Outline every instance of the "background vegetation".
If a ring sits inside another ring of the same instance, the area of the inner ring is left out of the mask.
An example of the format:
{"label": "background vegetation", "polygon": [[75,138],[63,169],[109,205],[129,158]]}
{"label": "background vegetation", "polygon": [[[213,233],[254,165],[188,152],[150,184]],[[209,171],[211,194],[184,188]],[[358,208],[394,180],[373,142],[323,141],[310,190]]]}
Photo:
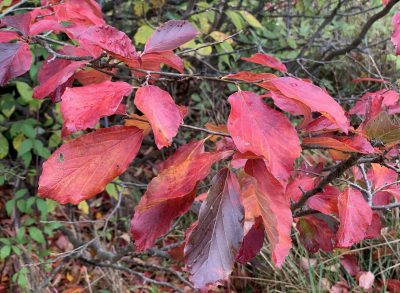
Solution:
{"label": "background vegetation", "polygon": [[[129,230],[129,221],[135,206],[149,181],[157,173],[157,166],[180,145],[195,137],[202,137],[202,133],[187,131],[180,133],[171,148],[158,152],[151,138],[147,137],[140,153],[126,173],[108,186],[104,194],[75,206],[59,204],[36,196],[41,163],[61,144],[61,120],[58,107],[53,105],[50,100],[33,100],[32,89],[37,83],[37,72],[48,53],[43,49],[32,45],[36,58],[29,73],[0,90],[0,292],[125,292],[132,291],[139,292],[192,291],[184,273],[175,265],[182,260],[181,244],[190,218],[195,219],[198,206],[194,205],[191,213],[178,220],[171,231],[159,241],[159,247],[140,254],[134,251]],[[190,73],[218,76],[258,67],[239,60],[258,52],[266,52],[282,59],[291,74],[309,79],[324,88],[348,110],[363,93],[384,88],[397,88],[397,79],[400,66],[390,42],[391,28],[391,16],[398,10],[396,6],[384,17],[373,23],[363,35],[363,29],[372,16],[383,9],[382,1],[338,0],[215,1],[182,1],[176,0],[118,1],[100,1],[107,22],[128,34],[139,51],[157,25],[171,19],[187,19],[195,25],[201,33],[199,37],[180,48],[178,55],[184,57],[186,70]],[[400,255],[399,225],[400,215],[397,209],[386,213],[386,227],[378,239],[363,242],[350,251],[351,257],[341,258],[344,251],[310,254],[300,245],[296,244],[282,270],[276,270],[270,262],[268,243],[264,245],[261,255],[248,264],[237,266],[229,283],[214,290],[240,292],[322,292],[335,289],[361,291],[356,280],[346,264],[356,261],[361,270],[372,272],[378,280],[399,279]],[[188,124],[201,126],[208,122],[217,124],[225,122],[228,114],[227,97],[232,85],[199,79],[184,79],[172,80],[160,78],[159,82],[174,97],[177,104],[189,106],[189,112],[185,120]],[[352,79],[366,77],[385,79],[387,83],[353,83]],[[98,256],[108,260],[119,259],[118,263],[93,264],[88,261],[88,256]],[[39,6],[39,1],[24,1],[20,8]],[[10,1],[0,1],[0,15],[5,12]],[[105,118],[100,122],[107,126],[115,121]],[[200,187],[200,192],[207,191],[208,183]],[[295,243],[298,235],[293,231]]]}

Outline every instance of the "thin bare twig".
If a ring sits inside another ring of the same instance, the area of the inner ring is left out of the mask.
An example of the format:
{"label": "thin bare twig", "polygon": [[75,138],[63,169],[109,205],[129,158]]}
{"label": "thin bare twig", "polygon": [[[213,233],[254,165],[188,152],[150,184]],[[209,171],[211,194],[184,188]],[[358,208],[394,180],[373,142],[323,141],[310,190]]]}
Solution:
{"label": "thin bare twig", "polygon": [[370,205],[368,206],[372,206],[372,196],[373,198],[372,188],[370,180],[369,180],[365,170],[365,164],[361,163],[359,166],[360,169],[364,180],[367,188],[366,189],[364,193],[366,194],[368,204]]}
{"label": "thin bare twig", "polygon": [[94,260],[88,259],[83,257],[79,257],[79,259],[83,262],[91,265],[100,267],[111,268],[119,270],[124,271],[132,275],[134,275],[140,278],[146,283],[148,283],[159,286],[163,286],[168,287],[178,292],[184,293],[184,291],[167,282],[160,281],[154,280],[145,276],[143,273],[135,271],[131,269],[121,265],[104,263]]}
{"label": "thin bare twig", "polygon": [[197,51],[206,47],[214,46],[218,44],[222,43],[230,39],[232,39],[236,36],[243,32],[243,30],[241,30],[225,38],[220,41],[216,41],[211,43],[205,44],[198,47],[186,50],[176,53],[176,55],[180,55],[178,56],[184,55],[191,52]]}
{"label": "thin bare twig", "polygon": [[[382,10],[375,14],[365,23],[357,37],[348,45],[338,50],[332,52],[325,57],[322,61],[329,61],[336,57],[347,53],[358,47],[374,23],[389,13],[393,6],[399,2],[400,0],[390,0],[383,8]],[[310,69],[311,73],[312,72],[317,69],[322,63],[315,63]]]}

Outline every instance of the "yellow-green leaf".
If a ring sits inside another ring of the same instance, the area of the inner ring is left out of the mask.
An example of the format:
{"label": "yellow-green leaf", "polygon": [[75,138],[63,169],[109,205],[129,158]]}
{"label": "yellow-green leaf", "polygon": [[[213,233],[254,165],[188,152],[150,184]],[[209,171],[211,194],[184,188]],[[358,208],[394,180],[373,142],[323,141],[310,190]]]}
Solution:
{"label": "yellow-green leaf", "polygon": [[0,159],[2,159],[8,155],[9,150],[9,146],[8,141],[1,132],[0,135]]}
{"label": "yellow-green leaf", "polygon": [[242,16],[248,23],[250,25],[253,27],[258,28],[262,28],[262,26],[260,22],[250,13],[246,11],[240,11],[240,13]]}
{"label": "yellow-green leaf", "polygon": [[88,206],[87,201],[83,200],[85,201],[81,201],[78,205],[78,208],[82,213],[86,215],[89,214],[89,204]]}
{"label": "yellow-green leaf", "polygon": [[154,31],[151,27],[145,24],[140,27],[139,28],[134,36],[135,43],[138,44],[145,44],[146,42]]}
{"label": "yellow-green leaf", "polygon": [[229,18],[238,30],[239,30],[243,29],[245,25],[244,20],[240,13],[235,11],[226,11],[225,13]]}

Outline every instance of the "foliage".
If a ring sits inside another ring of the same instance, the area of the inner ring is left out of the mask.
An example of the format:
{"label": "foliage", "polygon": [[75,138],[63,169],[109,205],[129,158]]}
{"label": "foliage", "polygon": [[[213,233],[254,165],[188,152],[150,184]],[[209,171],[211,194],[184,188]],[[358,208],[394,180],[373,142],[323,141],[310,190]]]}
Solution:
{"label": "foliage", "polygon": [[[373,23],[388,14],[398,1],[392,0],[379,5],[380,12],[370,18],[359,34],[351,34],[352,27],[334,19],[345,1],[339,0],[312,36],[306,39],[312,20],[303,20],[295,30],[282,30],[284,20],[260,19],[240,6],[223,12],[225,1],[218,14],[207,2],[199,2],[195,14],[190,1],[184,4],[183,20],[169,11],[168,20],[154,28],[145,20],[151,6],[161,9],[165,2],[134,1],[134,15],[145,19],[135,32],[120,30],[106,22],[100,4],[93,0],[42,1],[36,8],[17,10],[20,1],[12,1],[0,9],[6,16],[1,19],[0,42],[0,86],[12,84],[1,97],[0,158],[13,158],[3,165],[0,180],[19,189],[5,205],[7,215],[18,219],[15,236],[1,238],[0,259],[31,252],[36,244],[44,246],[58,227],[76,249],[92,248],[98,257],[78,256],[81,262],[94,266],[113,268],[136,274],[130,269],[116,264],[125,254],[107,252],[99,243],[99,237],[112,238],[107,229],[108,222],[121,205],[123,194],[129,185],[146,188],[135,208],[129,225],[136,253],[151,250],[172,231],[176,222],[202,202],[196,221],[188,223],[183,243],[176,242],[194,288],[205,290],[227,280],[237,262],[251,262],[262,248],[262,239],[267,235],[273,266],[281,269],[296,243],[292,236],[294,226],[300,242],[311,254],[320,250],[332,254],[381,235],[383,212],[400,206],[399,165],[400,125],[395,116],[400,110],[397,90],[379,71],[371,77],[359,76],[353,82],[373,84],[354,105],[333,97],[335,87],[342,86],[351,70],[332,65],[334,78],[315,78],[320,66],[356,49]],[[57,221],[47,221],[50,212],[55,212],[56,203],[77,205],[83,214],[89,214],[88,200],[97,200],[99,193],[116,205],[105,219],[101,235],[84,243]],[[324,29],[331,32],[335,26],[344,28],[343,40],[354,39],[342,48],[321,52],[311,46]],[[130,170],[132,161],[147,161],[150,153],[167,154],[168,158],[152,166],[148,185],[140,184]],[[356,270],[357,263],[349,254],[340,260],[350,275],[355,275],[360,288],[378,287],[371,272]],[[275,45],[283,42],[288,48],[281,54],[266,54],[264,48],[268,39]],[[309,13],[314,10],[308,1],[289,1],[297,12]],[[27,268],[23,267],[11,278],[22,287],[27,287]],[[393,17],[392,43],[398,48],[399,13]],[[173,285],[136,273],[144,281],[174,289]],[[304,68],[303,58],[317,55],[321,60]],[[219,114],[204,115],[192,126],[194,113],[212,111]],[[40,197],[30,196],[28,188],[22,188],[22,180],[32,188]],[[45,249],[37,253],[39,263],[50,255]],[[201,81],[196,92],[189,92],[190,82]],[[230,36],[221,31],[224,21],[228,23],[225,28],[237,31]],[[188,81],[188,87],[180,92],[172,87]],[[353,85],[337,92],[346,94],[358,89]],[[200,74],[195,70],[199,63],[209,68]],[[240,49],[259,52],[241,57]],[[336,287],[342,289],[349,285],[336,279]],[[123,252],[134,249],[125,239]],[[138,45],[144,45],[142,52],[132,44],[131,35]],[[241,48],[256,39],[258,44],[250,48]],[[204,196],[198,191],[205,186],[209,190]],[[217,96],[207,100],[204,95],[211,92]],[[396,286],[396,279],[382,286]],[[45,287],[50,280],[39,284],[36,289]],[[293,60],[284,62],[274,55]],[[208,185],[208,176],[216,174]],[[206,37],[214,41],[203,44]],[[44,226],[35,225],[38,218]],[[21,252],[20,246],[27,247],[27,251]],[[259,9],[275,9],[267,5]],[[43,169],[37,179],[39,165]],[[334,76],[339,70],[344,76]],[[378,83],[383,89],[373,88]],[[58,271],[63,262],[53,269]]]}

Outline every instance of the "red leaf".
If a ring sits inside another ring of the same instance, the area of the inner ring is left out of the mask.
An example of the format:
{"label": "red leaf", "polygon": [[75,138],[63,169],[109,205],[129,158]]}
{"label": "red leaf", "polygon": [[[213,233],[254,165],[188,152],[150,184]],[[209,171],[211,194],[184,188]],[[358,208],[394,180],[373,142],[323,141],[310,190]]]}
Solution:
{"label": "red leaf", "polygon": [[57,18],[60,21],[70,22],[79,25],[96,25],[105,24],[101,10],[101,8],[98,3],[94,0],[67,0],[60,4],[53,6],[54,11]]}
{"label": "red leaf", "polygon": [[400,200],[400,184],[391,184],[397,181],[398,177],[397,172],[381,165],[373,163],[368,176],[372,182],[375,190],[378,189],[381,191],[376,192],[373,199],[374,204],[379,205],[384,205],[388,204],[393,197],[398,201]]}
{"label": "red leaf", "polygon": [[308,82],[298,79],[290,77],[279,77],[263,83],[264,87],[271,90],[276,95],[271,95],[276,104],[278,102],[288,104],[293,104],[293,108],[297,108],[297,114],[303,114],[306,118],[303,124],[308,124],[307,117],[311,117],[311,112],[319,112],[333,122],[338,125],[343,132],[348,133],[349,122],[342,107],[325,91],[318,87]]}
{"label": "red leaf", "polygon": [[198,32],[195,28],[190,22],[183,20],[171,20],[158,27],[156,30],[147,41],[145,45],[144,53],[158,52],[172,50],[191,40],[197,36]]}
{"label": "red leaf", "polygon": [[[74,74],[75,70],[83,66],[88,61],[74,61],[63,59],[58,59],[52,60],[52,56],[49,56],[43,64],[39,71],[38,76],[39,85],[36,87],[34,89],[33,97],[39,99],[45,98],[55,92],[61,86],[67,82]],[[64,54],[78,56],[86,56],[88,55],[87,51],[81,49],[73,46],[68,45],[59,51],[60,54]],[[61,95],[65,89],[65,88],[61,91]]]}
{"label": "red leaf", "polygon": [[301,176],[293,178],[287,186],[286,191],[286,195],[294,201],[296,202],[301,198],[302,194],[302,190],[305,191],[312,189],[314,187],[316,179],[308,176]]}
{"label": "red leaf", "polygon": [[[131,231],[135,240],[135,245],[138,250],[148,249],[154,245],[156,239],[168,230],[172,220],[183,213],[189,208],[195,196],[190,195],[194,190],[198,182],[207,176],[213,163],[224,158],[233,152],[220,152],[212,153],[204,151],[204,140],[201,141],[194,141],[179,148],[174,155],[164,162],[163,167],[158,176],[152,179],[148,186],[146,191],[135,210],[134,216],[131,222]],[[163,225],[151,218],[153,217],[162,219]]]}
{"label": "red leaf", "polygon": [[[178,72],[183,73],[184,69],[184,67],[183,60],[172,52],[173,51],[165,51],[163,52],[158,52],[142,54],[141,57],[142,64],[141,64],[140,68],[146,70],[156,71],[160,71],[160,66],[162,63],[171,67],[177,70]],[[136,75],[138,75],[137,72]],[[144,72],[143,75],[145,75]]]}
{"label": "red leaf", "polygon": [[340,192],[336,187],[328,185],[329,186],[325,186],[323,192],[319,193],[316,194],[307,200],[307,204],[311,209],[316,210],[324,214],[328,215],[335,214],[333,215],[338,215],[339,211],[338,210],[338,197],[340,193]]}
{"label": "red leaf", "polygon": [[19,39],[19,34],[15,32],[11,31],[0,31],[0,42],[8,42],[14,40]]}
{"label": "red leaf", "polygon": [[250,229],[244,237],[242,244],[236,258],[237,262],[244,264],[248,262],[256,256],[260,251],[263,245],[264,239],[264,228],[262,224],[255,223]]}
{"label": "red leaf", "polygon": [[372,239],[377,238],[381,236],[381,231],[382,225],[381,221],[380,216],[377,212],[373,212],[373,214],[371,224],[367,229],[365,239]]}
{"label": "red leaf", "polygon": [[353,152],[367,154],[371,154],[376,153],[374,149],[367,139],[361,136],[355,135],[357,136],[345,137],[331,137],[325,136],[311,137],[307,137],[303,139],[302,144],[314,147],[324,147],[345,152]]}
{"label": "red leaf", "polygon": [[83,200],[86,200],[103,191],[107,184],[125,171],[138,152],[143,138],[142,131],[135,127],[114,126],[109,128],[100,129],[72,140],[58,148],[43,165],[43,170],[39,180],[39,188],[38,192],[40,196],[52,199],[63,204],[68,203],[76,204]]}
{"label": "red leaf", "polygon": [[347,255],[349,254],[345,255],[340,259],[340,262],[347,272],[352,276],[353,276],[357,275],[360,271],[360,266],[359,268],[357,257],[353,255]]}
{"label": "red leaf", "polygon": [[[3,17],[2,22],[3,23],[18,30],[22,35],[27,36],[32,36],[43,32],[52,30],[53,31],[62,30],[64,27],[60,24],[58,22],[54,16],[49,16],[51,13],[51,11],[47,9],[35,9],[32,11],[21,14],[17,14],[12,16]],[[37,16],[42,16],[40,20],[36,21]]]}
{"label": "red leaf", "polygon": [[398,12],[393,16],[392,20],[393,32],[391,38],[391,40],[394,45],[396,49],[396,55],[400,55],[400,12]]}
{"label": "red leaf", "polygon": [[156,86],[150,85],[139,88],[136,94],[134,102],[138,108],[148,119],[152,127],[154,133],[156,145],[160,149],[171,144],[172,142],[172,138],[176,136],[180,124],[183,118],[178,107],[173,100],[169,93]]}
{"label": "red leaf", "polygon": [[80,130],[84,130],[87,128],[94,128],[101,117],[107,116],[115,114],[124,96],[128,96],[132,92],[132,87],[128,83],[122,82],[116,82],[106,81],[99,84],[89,85],[81,87],[67,88],[62,96],[61,111],[64,120],[63,131],[64,136]]}
{"label": "red leaf", "polygon": [[29,12],[25,12],[27,13],[12,15],[14,16],[7,16],[2,19],[1,20],[1,24],[5,24],[16,29],[20,32],[25,36],[28,36],[29,34],[32,19],[31,17],[31,13]]}
{"label": "red leaf", "polygon": [[320,249],[326,252],[333,251],[333,244],[335,240],[335,234],[329,226],[327,222],[321,219],[314,216],[306,216],[301,218],[297,221],[296,227],[300,234],[300,238],[302,242],[305,247],[309,252],[314,253]]}
{"label": "red leaf", "polygon": [[291,233],[292,217],[289,198],[285,196],[284,189],[280,183],[268,170],[263,160],[259,159],[255,160],[248,160],[245,167],[245,171],[256,179],[257,183],[256,192],[257,205],[265,227],[267,236],[271,246],[273,262],[277,267],[281,268],[285,258],[287,256],[292,245],[290,235]]}
{"label": "red leaf", "polygon": [[386,288],[389,292],[394,293],[399,293],[400,291],[400,280],[388,279],[387,282],[387,288]]}
{"label": "red leaf", "polygon": [[170,228],[173,220],[181,216],[190,210],[196,194],[196,189],[194,188],[193,190],[179,197],[171,197],[170,199],[166,198],[158,203],[156,203],[147,206],[146,201],[146,193],[142,198],[135,210],[134,216],[131,220],[130,226],[131,232],[135,241],[135,246],[138,251],[142,251],[149,248],[153,247],[158,237],[159,237],[166,233]]}
{"label": "red leaf", "polygon": [[243,237],[243,224],[244,214],[243,207],[240,201],[240,189],[239,184],[234,174],[227,169],[221,169],[214,177],[207,198],[202,205],[199,214],[198,223],[190,234],[185,249],[186,264],[190,273],[190,279],[194,284],[196,288],[206,288],[208,284],[212,284],[218,281],[226,279],[232,272],[236,255],[241,245]]}
{"label": "red leaf", "polygon": [[277,76],[273,74],[269,73],[255,73],[247,71],[242,71],[237,73],[231,74],[224,76],[224,79],[234,79],[252,82],[259,81],[261,82],[271,80],[269,79],[277,78]]}
{"label": "red leaf", "polygon": [[278,59],[270,55],[262,53],[257,53],[249,57],[243,57],[240,59],[250,62],[266,66],[277,70],[286,73],[287,69],[285,65]]}
{"label": "red leaf", "polygon": [[274,176],[281,182],[286,182],[290,175],[293,165],[294,160],[300,155],[301,150],[296,132],[287,117],[275,110],[267,106],[257,94],[245,91],[240,91],[227,98],[231,106],[231,111],[228,120],[227,126],[235,144],[239,151],[243,153],[251,152],[258,156],[262,156],[267,160],[269,169]]}
{"label": "red leaf", "polygon": [[[372,171],[369,177],[371,177],[375,189],[377,189],[383,187],[388,184],[395,182],[397,180],[398,176],[397,172],[386,167],[376,163],[372,163],[371,165],[372,167],[371,171]],[[392,185],[395,186],[397,185]]]}
{"label": "red leaf", "polygon": [[355,114],[363,116],[366,115],[368,103],[372,103],[376,100],[382,99],[382,103],[377,105],[381,106],[373,111],[380,112],[388,108],[389,113],[392,114],[400,112],[399,108],[398,110],[399,95],[396,91],[392,90],[380,90],[375,92],[368,92],[363,95],[350,110],[348,114]]}
{"label": "red leaf", "polygon": [[339,281],[330,288],[329,292],[332,293],[348,293],[351,288],[346,282],[342,280],[343,281]]}
{"label": "red leaf", "polygon": [[[99,71],[94,69],[90,69],[88,70],[79,70],[79,71],[75,73],[74,77],[83,85],[96,84],[106,81],[110,81],[112,78],[112,76]],[[109,72],[112,73],[114,72]]]}
{"label": "red leaf", "polygon": [[[91,53],[93,47],[107,51],[110,55],[119,60],[121,60],[130,65],[134,64],[135,66],[139,63],[139,57],[134,46],[133,46],[130,38],[123,32],[111,26],[102,24],[88,27],[77,26],[69,27],[67,30],[72,38],[78,40],[82,47]],[[98,57],[100,51],[93,52],[92,57]]]}
{"label": "red leaf", "polygon": [[337,234],[337,247],[349,247],[361,241],[365,238],[367,230],[371,223],[372,219],[372,211],[370,207],[363,197],[360,191],[352,188],[346,188],[339,196],[338,205],[340,224]]}
{"label": "red leaf", "polygon": [[304,131],[312,133],[320,133],[335,132],[340,130],[339,126],[328,119],[324,116],[319,116],[319,117],[310,122],[305,128]]}
{"label": "red leaf", "polygon": [[15,43],[0,43],[0,86],[4,86],[10,79],[17,77],[23,74],[29,70],[31,65],[32,59],[32,55],[28,44],[24,42],[17,42]]}

